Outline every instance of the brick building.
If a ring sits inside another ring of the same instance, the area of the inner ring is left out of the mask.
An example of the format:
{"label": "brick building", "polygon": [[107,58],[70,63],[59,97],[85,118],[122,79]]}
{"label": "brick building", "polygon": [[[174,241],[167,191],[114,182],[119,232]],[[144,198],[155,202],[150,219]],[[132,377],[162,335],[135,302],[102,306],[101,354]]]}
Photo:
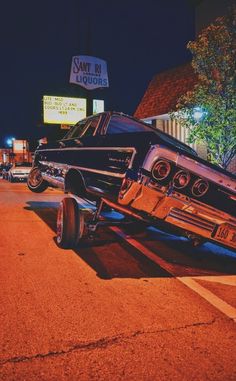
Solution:
{"label": "brick building", "polygon": [[[156,75],[151,81],[142,99],[135,112],[135,117],[142,119],[150,123],[155,127],[173,136],[188,145],[188,130],[175,121],[170,119],[169,114],[170,111],[174,110],[178,99],[181,95],[191,90],[196,83],[197,79],[190,63],[186,63],[186,64],[167,70]],[[207,155],[207,148],[202,144],[190,144],[198,153],[202,157],[206,159]]]}

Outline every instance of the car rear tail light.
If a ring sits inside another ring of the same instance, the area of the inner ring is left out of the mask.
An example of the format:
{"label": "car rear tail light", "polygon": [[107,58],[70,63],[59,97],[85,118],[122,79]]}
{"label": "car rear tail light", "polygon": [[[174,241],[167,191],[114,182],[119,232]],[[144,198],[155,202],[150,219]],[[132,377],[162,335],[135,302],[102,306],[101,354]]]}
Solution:
{"label": "car rear tail light", "polygon": [[179,170],[174,176],[173,180],[173,184],[175,188],[180,189],[181,189],[187,186],[189,182],[191,177],[190,176],[189,172],[183,170]]}
{"label": "car rear tail light", "polygon": [[163,180],[167,178],[171,171],[171,166],[169,162],[164,160],[158,160],[154,165],[152,171],[152,176],[157,180]]}
{"label": "car rear tail light", "polygon": [[207,181],[200,178],[194,182],[194,183],[192,187],[192,194],[197,197],[203,197],[201,196],[205,195],[209,188],[209,183]]}

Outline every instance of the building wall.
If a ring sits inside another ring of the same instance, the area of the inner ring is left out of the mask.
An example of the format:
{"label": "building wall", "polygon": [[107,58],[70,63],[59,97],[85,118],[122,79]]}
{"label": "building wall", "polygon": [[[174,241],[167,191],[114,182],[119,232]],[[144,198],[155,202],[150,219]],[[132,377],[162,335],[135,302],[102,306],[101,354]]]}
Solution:
{"label": "building wall", "polygon": [[23,153],[19,153],[13,154],[12,149],[6,148],[4,149],[0,149],[0,164],[4,164],[18,162],[24,162],[22,161],[30,162],[30,163],[34,160],[32,159],[33,153],[28,151]]}
{"label": "building wall", "polygon": [[169,134],[177,139],[193,148],[198,154],[198,155],[204,159],[207,159],[207,148],[205,144],[195,144],[197,143],[192,144],[188,143],[189,132],[188,129],[182,126],[174,120],[166,119],[157,119],[153,121],[153,125],[157,128],[164,132]]}
{"label": "building wall", "polygon": [[[166,119],[153,119],[152,121],[152,125],[157,128],[164,132],[169,134],[184,143],[195,149],[199,156],[204,159],[207,160],[207,148],[206,144],[203,143],[199,144],[189,144],[188,142],[188,138],[189,134],[187,129],[175,121],[173,121]],[[230,173],[236,174],[236,156],[231,162],[227,169]]]}

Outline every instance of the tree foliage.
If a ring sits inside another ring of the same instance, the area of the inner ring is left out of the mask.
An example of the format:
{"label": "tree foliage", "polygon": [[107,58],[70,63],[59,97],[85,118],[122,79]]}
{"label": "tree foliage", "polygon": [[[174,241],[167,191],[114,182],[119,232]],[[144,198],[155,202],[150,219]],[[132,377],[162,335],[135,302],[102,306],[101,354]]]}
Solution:
{"label": "tree foliage", "polygon": [[[181,124],[189,128],[190,132],[189,137],[189,142],[206,142],[210,154],[211,160],[226,169],[232,159],[236,154],[236,6],[231,6],[227,15],[217,19],[213,23],[203,30],[196,40],[187,44],[193,56],[192,65],[194,70],[198,77],[198,81],[193,90],[183,95],[179,100],[176,106],[177,113],[171,114]],[[194,117],[196,109],[202,111],[202,115],[198,114],[198,118]]]}

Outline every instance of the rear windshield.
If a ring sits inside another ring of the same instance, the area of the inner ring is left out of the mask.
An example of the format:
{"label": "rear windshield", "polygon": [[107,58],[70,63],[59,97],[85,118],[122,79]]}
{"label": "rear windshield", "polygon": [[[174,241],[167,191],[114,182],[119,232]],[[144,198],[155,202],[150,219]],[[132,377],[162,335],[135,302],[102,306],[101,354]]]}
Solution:
{"label": "rear windshield", "polygon": [[137,119],[121,115],[113,115],[111,118],[107,128],[107,134],[114,134],[142,132],[155,132],[162,140],[168,144],[174,145],[175,147],[188,152],[192,155],[197,156],[196,151],[184,143],[175,138],[168,134],[163,132],[156,128],[151,126],[148,124]]}

